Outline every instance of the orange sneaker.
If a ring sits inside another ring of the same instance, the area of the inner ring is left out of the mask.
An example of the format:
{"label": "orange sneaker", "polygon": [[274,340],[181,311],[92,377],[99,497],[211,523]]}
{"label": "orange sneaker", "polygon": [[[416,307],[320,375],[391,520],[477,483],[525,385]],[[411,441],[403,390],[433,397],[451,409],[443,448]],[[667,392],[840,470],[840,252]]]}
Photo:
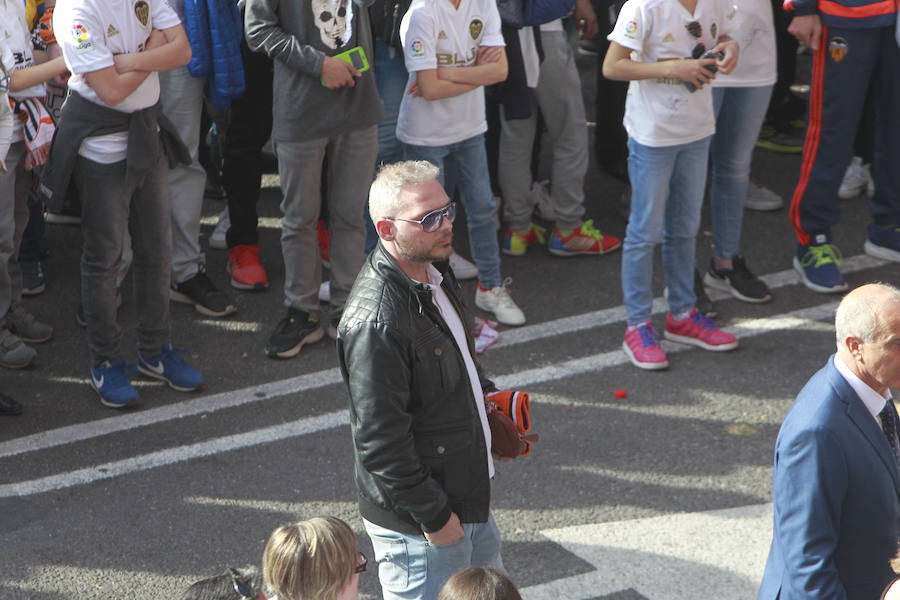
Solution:
{"label": "orange sneaker", "polygon": [[237,289],[248,290],[262,290],[270,287],[267,274],[259,259],[259,245],[239,245],[228,250],[228,262],[227,269],[231,276],[231,285]]}
{"label": "orange sneaker", "polygon": [[563,237],[558,228],[554,228],[549,243],[549,252],[558,256],[595,255],[603,255],[618,249],[623,244],[621,239],[611,235],[605,235],[593,227],[593,220],[587,220],[578,228],[574,230],[567,236]]}

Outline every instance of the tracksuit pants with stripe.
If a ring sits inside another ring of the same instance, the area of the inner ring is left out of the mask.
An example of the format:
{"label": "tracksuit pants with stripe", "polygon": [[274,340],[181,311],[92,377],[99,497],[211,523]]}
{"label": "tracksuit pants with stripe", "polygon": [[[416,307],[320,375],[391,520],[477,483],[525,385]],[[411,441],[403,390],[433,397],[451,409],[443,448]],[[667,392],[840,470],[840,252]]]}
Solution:
{"label": "tracksuit pants with stripe", "polygon": [[875,185],[875,195],[870,201],[872,220],[879,227],[900,227],[900,52],[893,27],[858,29],[824,27],[819,47],[814,50],[808,121],[800,178],[791,200],[790,215],[799,243],[809,245],[810,235],[829,232],[831,227],[839,222],[840,206],[837,194],[843,176],[852,154],[856,132],[864,110],[867,91],[872,86],[875,121],[875,144],[872,172]]}

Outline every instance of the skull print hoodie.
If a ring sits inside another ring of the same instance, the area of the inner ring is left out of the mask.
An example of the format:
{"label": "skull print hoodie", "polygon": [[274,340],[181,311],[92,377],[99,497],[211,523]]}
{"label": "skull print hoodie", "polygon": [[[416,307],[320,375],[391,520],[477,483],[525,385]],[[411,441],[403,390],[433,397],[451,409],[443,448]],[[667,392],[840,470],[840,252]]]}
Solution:
{"label": "skull print hoodie", "polygon": [[325,56],[333,56],[361,45],[370,65],[374,64],[372,36],[367,7],[375,0],[308,0],[287,2],[276,0],[246,0],[245,31],[248,44],[251,50],[265,52],[274,61],[273,140],[278,141],[299,141],[333,136],[377,124],[384,116],[383,106],[377,92],[372,69],[364,72],[355,82],[355,86],[329,90],[320,83],[320,73]]}

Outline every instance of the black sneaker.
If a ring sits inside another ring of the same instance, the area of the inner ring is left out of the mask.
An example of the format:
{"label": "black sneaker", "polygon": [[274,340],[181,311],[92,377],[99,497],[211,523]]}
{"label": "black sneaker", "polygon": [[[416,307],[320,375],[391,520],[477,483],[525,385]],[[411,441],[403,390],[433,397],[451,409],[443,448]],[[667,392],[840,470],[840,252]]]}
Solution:
{"label": "black sneaker", "polygon": [[695,267],[694,272],[694,292],[696,297],[695,306],[700,313],[709,318],[714,318],[719,314],[714,307],[712,301],[706,293],[703,280]]}
{"label": "black sneaker", "polygon": [[317,342],[323,338],[324,332],[320,325],[319,320],[303,310],[289,308],[285,317],[278,324],[270,337],[266,347],[266,354],[271,358],[289,358],[297,355],[305,344]]}
{"label": "black sneaker", "polygon": [[237,308],[225,294],[217,289],[201,269],[195,276],[181,283],[172,285],[170,295],[171,299],[181,303],[192,304],[196,310],[202,314],[213,317],[223,317],[235,313]]}
{"label": "black sneaker", "polygon": [[772,297],[769,289],[765,283],[758,278],[748,269],[742,256],[737,256],[732,259],[732,270],[722,270],[716,269],[713,261],[711,260],[710,268],[704,278],[704,283],[713,289],[727,292],[739,300],[752,303],[762,303],[771,301]]}

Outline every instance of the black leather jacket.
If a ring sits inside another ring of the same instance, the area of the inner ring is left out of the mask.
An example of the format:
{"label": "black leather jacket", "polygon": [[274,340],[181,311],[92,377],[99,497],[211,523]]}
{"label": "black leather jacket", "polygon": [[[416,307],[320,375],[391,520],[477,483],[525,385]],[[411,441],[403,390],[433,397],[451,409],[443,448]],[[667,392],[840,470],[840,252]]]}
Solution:
{"label": "black leather jacket", "polygon": [[[367,258],[347,301],[339,327],[338,350],[341,371],[350,393],[350,417],[360,512],[364,518],[383,527],[415,536],[443,528],[453,510],[463,523],[486,522],[489,514],[490,490],[486,443],[476,403],[484,400],[474,398],[464,361],[451,333],[432,300],[430,289],[410,279],[380,244]],[[434,264],[444,276],[442,287],[467,324],[458,294],[459,286],[447,264]],[[482,387],[486,392],[496,390],[492,382],[484,378],[478,366]],[[467,331],[469,351],[475,357],[473,342]]]}

